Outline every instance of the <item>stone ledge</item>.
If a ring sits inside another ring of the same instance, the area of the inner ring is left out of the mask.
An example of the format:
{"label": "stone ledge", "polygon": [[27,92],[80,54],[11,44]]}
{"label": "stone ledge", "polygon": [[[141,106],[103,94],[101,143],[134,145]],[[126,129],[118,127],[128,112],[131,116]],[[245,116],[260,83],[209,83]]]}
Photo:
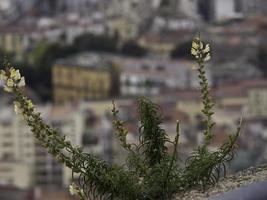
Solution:
{"label": "stone ledge", "polygon": [[177,196],[176,200],[206,200],[212,197],[215,197],[225,192],[227,192],[238,188],[244,186],[254,183],[267,180],[267,164],[256,167],[252,167],[245,170],[237,173],[238,174],[228,176],[222,179],[219,182],[216,186],[209,189],[205,192],[202,192],[198,190],[193,190],[177,195]]}

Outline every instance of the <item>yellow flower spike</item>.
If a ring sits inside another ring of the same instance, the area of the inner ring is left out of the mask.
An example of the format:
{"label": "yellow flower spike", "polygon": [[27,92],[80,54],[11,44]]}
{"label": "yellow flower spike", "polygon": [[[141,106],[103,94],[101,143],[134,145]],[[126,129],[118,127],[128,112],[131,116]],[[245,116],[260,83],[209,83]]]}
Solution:
{"label": "yellow flower spike", "polygon": [[206,62],[210,60],[211,59],[210,50],[210,45],[208,44],[204,45],[204,44],[200,39],[200,37],[196,37],[193,41],[192,44],[191,53],[198,61],[199,63],[199,61]]}

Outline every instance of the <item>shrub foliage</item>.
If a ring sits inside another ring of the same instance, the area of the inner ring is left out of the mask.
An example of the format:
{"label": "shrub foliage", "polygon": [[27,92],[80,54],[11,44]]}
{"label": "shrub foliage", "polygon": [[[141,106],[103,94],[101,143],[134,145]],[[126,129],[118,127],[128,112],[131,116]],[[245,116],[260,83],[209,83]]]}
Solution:
{"label": "shrub foliage", "polygon": [[[159,106],[150,101],[148,98],[142,97],[138,99],[138,107],[140,124],[139,131],[139,144],[129,144],[126,139],[128,132],[124,126],[125,122],[119,119],[118,115],[119,111],[113,101],[112,113],[114,118],[113,123],[117,137],[121,145],[128,153],[124,166],[111,165],[90,154],[84,153],[80,147],[75,147],[60,133],[45,123],[30,100],[23,95],[22,88],[25,84],[24,77],[21,77],[20,73],[7,63],[5,65],[6,70],[1,70],[1,80],[5,82],[4,90],[11,92],[14,96],[14,101],[15,111],[23,116],[31,130],[42,146],[60,162],[72,169],[73,174],[78,174],[79,178],[77,183],[70,186],[70,192],[80,197],[81,200],[98,198],[102,199],[131,200],[170,200],[177,193],[189,190],[193,188],[205,189],[212,186],[218,181],[221,176],[225,175],[226,163],[233,158],[236,146],[235,144],[241,129],[241,122],[235,134],[230,135],[228,141],[215,151],[209,150],[208,145],[213,137],[212,130],[215,124],[212,120],[213,110],[214,105],[212,102],[209,91],[208,81],[206,77],[204,64],[210,59],[210,48],[208,44],[204,45],[199,36],[193,40],[191,54],[195,57],[197,71],[201,88],[201,97],[203,105],[202,113],[204,118],[205,128],[203,133],[204,141],[191,155],[187,160],[184,167],[179,167],[177,147],[179,140],[179,122],[177,122],[175,141],[171,141],[165,131],[161,126],[162,120],[161,114]],[[173,146],[173,152],[168,154],[168,144]]]}

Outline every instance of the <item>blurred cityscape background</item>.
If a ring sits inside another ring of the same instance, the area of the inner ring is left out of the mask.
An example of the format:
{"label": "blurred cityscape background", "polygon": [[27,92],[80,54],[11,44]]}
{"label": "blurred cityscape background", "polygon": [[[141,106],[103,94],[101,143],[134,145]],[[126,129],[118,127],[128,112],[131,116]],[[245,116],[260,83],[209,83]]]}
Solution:
{"label": "blurred cityscape background", "polygon": [[[113,98],[120,109],[120,118],[127,121],[126,126],[129,131],[128,140],[132,142],[138,142],[138,117],[136,100],[138,96],[147,96],[160,105],[163,111],[163,125],[170,137],[174,139],[176,119],[181,122],[181,136],[179,154],[182,160],[202,141],[202,132],[203,128],[199,87],[196,72],[192,67],[194,63],[190,51],[192,38],[201,31],[203,40],[211,44],[212,50],[212,61],[208,65],[207,72],[216,109],[214,120],[217,124],[214,130],[215,136],[210,147],[212,149],[220,146],[230,133],[234,132],[241,116],[243,116],[244,124],[238,143],[239,149],[235,158],[229,168],[230,173],[267,162],[267,9],[267,0],[26,0],[0,0],[0,55],[1,63],[6,57],[25,76],[27,86],[24,92],[32,98],[47,123],[60,130],[70,140],[73,145],[82,146],[86,152],[91,152],[109,162],[122,163],[126,153],[118,146],[111,123],[112,119],[110,113]],[[11,97],[0,89],[0,200],[72,200],[67,188],[72,181],[70,170],[59,164],[39,145],[22,119],[14,113]]]}

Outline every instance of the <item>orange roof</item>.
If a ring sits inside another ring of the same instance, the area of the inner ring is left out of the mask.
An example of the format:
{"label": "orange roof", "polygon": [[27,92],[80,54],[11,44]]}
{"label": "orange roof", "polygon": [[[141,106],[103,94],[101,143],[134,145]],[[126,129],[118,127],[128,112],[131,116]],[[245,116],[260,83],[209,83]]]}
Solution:
{"label": "orange roof", "polygon": [[228,135],[226,131],[223,127],[215,127],[214,132],[214,136],[211,141],[210,146],[214,147],[218,147],[222,145],[223,143],[227,141],[228,137]]}
{"label": "orange roof", "polygon": [[218,98],[223,97],[242,97],[246,95],[246,92],[241,84],[228,84],[230,85],[225,85],[221,86],[216,89],[216,95]]}
{"label": "orange roof", "polygon": [[235,83],[222,85],[217,88],[216,91],[216,95],[218,98],[223,97],[245,97],[247,94],[248,89],[257,88],[266,88],[267,90],[267,79],[257,79],[253,80],[247,80]]}

